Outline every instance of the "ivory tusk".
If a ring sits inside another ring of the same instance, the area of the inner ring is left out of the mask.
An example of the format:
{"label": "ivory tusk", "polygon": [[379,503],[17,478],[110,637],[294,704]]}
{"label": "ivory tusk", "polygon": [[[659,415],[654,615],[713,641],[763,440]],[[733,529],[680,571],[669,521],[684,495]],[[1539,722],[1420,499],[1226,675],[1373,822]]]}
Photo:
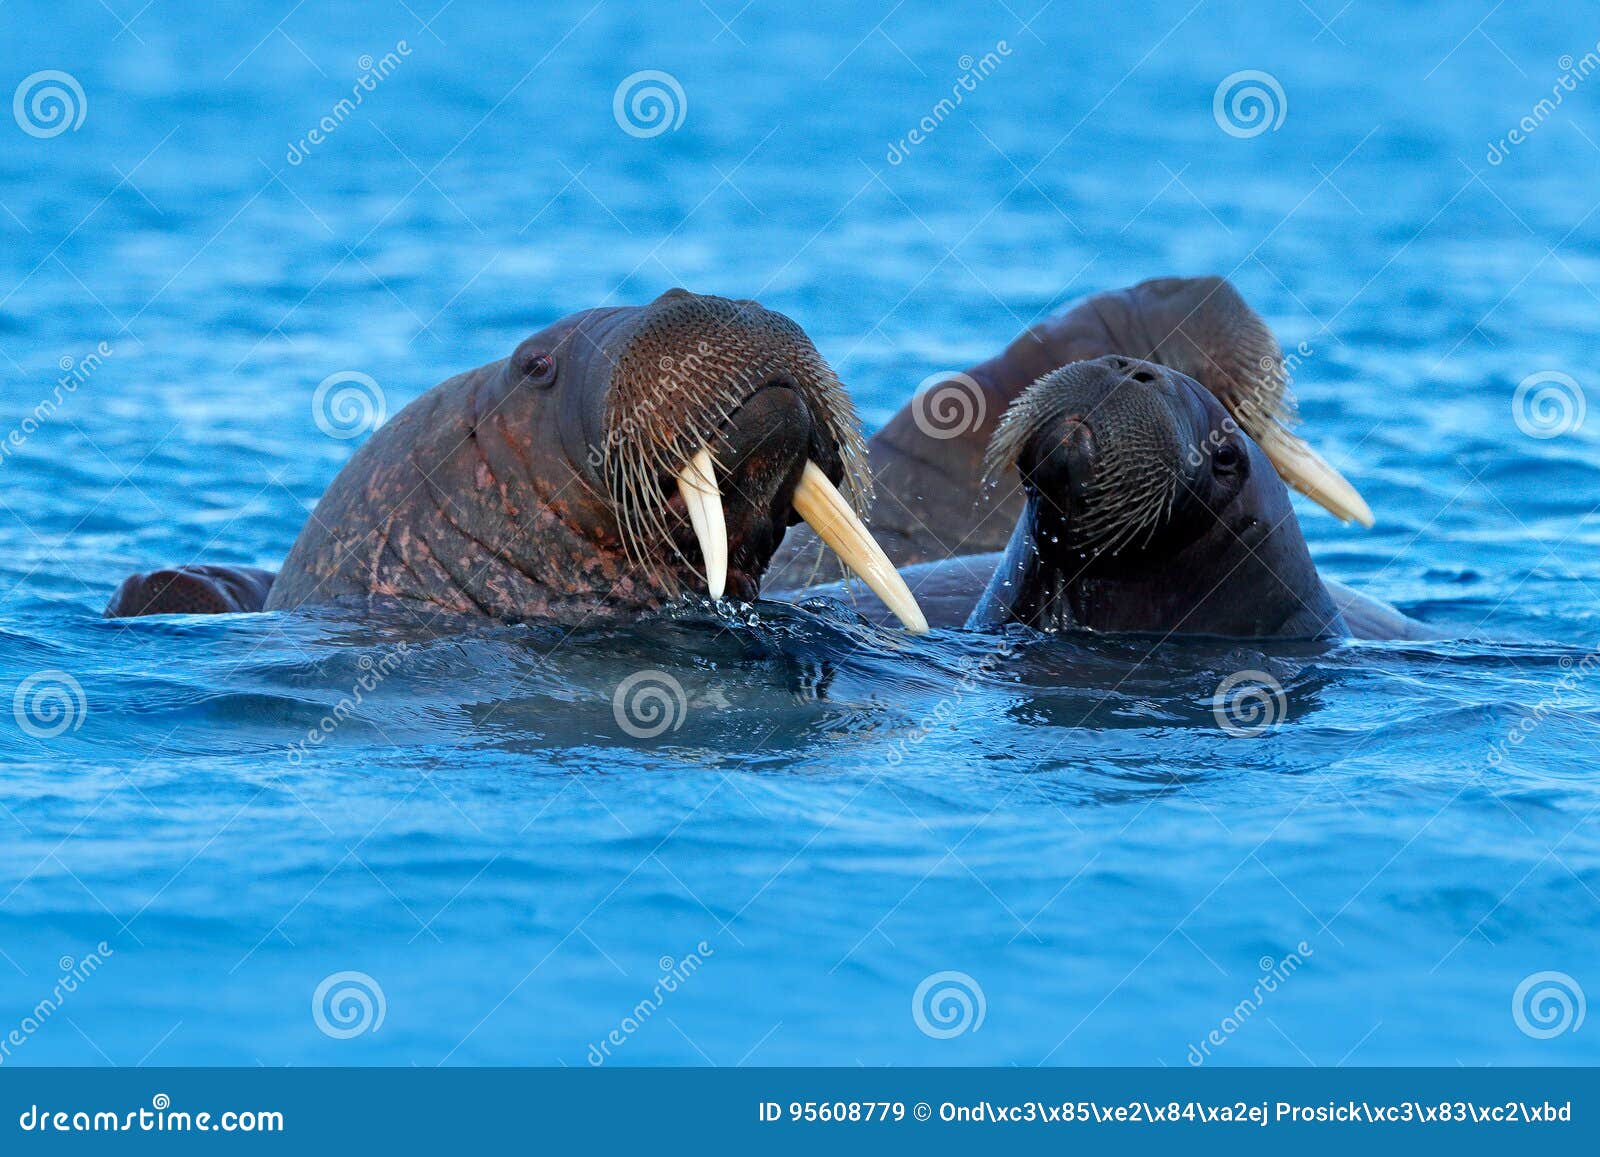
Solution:
{"label": "ivory tusk", "polygon": [[929,630],[926,619],[907,585],[846,500],[818,466],[809,460],[792,499],[796,512],[840,558],[886,605],[911,633],[922,634]]}
{"label": "ivory tusk", "polygon": [[1276,422],[1270,422],[1256,441],[1286,483],[1346,522],[1353,521],[1370,528],[1374,525],[1374,517],[1370,508],[1350,482],[1303,440]]}
{"label": "ivory tusk", "polygon": [[712,457],[708,449],[702,447],[678,474],[678,485],[702,554],[708,593],[713,600],[721,599],[725,591],[729,549],[722,498],[714,477]]}

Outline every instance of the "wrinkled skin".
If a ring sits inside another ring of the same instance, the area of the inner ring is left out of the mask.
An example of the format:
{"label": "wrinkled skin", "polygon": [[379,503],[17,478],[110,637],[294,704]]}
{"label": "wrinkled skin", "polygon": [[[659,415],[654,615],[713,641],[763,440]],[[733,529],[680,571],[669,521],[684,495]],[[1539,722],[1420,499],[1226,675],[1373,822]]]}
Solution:
{"label": "wrinkled skin", "polygon": [[859,453],[853,409],[831,372],[796,324],[757,305],[672,290],[648,306],[598,309],[572,315],[522,342],[509,357],[447,380],[410,404],[366,441],[330,485],[275,577],[244,584],[230,568],[192,567],[127,580],[107,615],[226,610],[287,610],[313,605],[394,603],[405,608],[509,619],[544,618],[567,622],[654,609],[684,593],[704,590],[699,550],[673,477],[699,446],[711,447],[719,464],[729,543],[728,594],[752,600],[787,527],[797,521],[790,499],[808,459],[857,498],[863,481],[851,469]]}

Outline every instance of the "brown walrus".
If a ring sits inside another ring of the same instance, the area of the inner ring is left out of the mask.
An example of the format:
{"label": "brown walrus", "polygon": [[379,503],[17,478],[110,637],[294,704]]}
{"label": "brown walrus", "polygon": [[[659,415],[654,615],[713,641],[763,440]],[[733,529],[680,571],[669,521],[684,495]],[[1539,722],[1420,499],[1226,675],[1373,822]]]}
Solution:
{"label": "brown walrus", "polygon": [[509,357],[450,379],[418,398],[371,436],[334,479],[275,576],[246,568],[184,567],[134,577],[121,586],[106,615],[293,609],[317,604],[386,602],[459,614],[567,621],[654,609],[690,590],[753,600],[786,528],[804,518],[913,630],[927,629],[915,602],[856,513],[870,491],[856,414],[837,378],[796,323],[757,304],[671,290],[647,306],[598,309],[577,313],[524,340]]}

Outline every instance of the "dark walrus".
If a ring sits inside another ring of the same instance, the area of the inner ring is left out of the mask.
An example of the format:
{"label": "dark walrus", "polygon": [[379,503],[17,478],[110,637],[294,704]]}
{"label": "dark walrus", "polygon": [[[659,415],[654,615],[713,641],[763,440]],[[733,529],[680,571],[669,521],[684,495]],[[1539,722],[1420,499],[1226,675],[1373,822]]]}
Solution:
{"label": "dark walrus", "polygon": [[1017,474],[1024,494],[1023,513],[966,625],[989,629],[1016,622],[1047,630],[1072,629],[1260,638],[1429,637],[1425,626],[1344,589],[1335,594],[1317,573],[1283,483],[1260,447],[1238,427],[1214,396],[1191,378],[1156,364],[1113,355],[1064,367],[1038,380],[1010,407],[992,441],[987,459],[990,476]]}
{"label": "dark walrus", "polygon": [[[1349,483],[1288,428],[1295,413],[1279,345],[1268,327],[1225,278],[1157,279],[1087,298],[1064,313],[1032,326],[999,354],[911,399],[868,443],[874,490],[870,521],[879,542],[896,566],[1001,550],[1023,505],[1017,486],[986,487],[983,464],[989,442],[1008,406],[1039,378],[1069,363],[1115,354],[1162,364],[1194,378],[1221,401],[1234,421],[1260,445],[1287,481],[1344,520],[1372,524],[1371,511]],[[774,560],[770,589],[804,587],[826,572],[816,539],[802,533],[793,537]],[[960,414],[958,424],[945,423],[941,406]]]}
{"label": "dark walrus", "polygon": [[[935,625],[984,627],[1017,620],[1040,626],[1226,635],[1413,637],[1430,633],[1424,625],[1316,575],[1282,482],[1284,478],[1342,518],[1371,525],[1372,514],[1351,485],[1287,427],[1294,413],[1281,352],[1269,329],[1225,279],[1159,279],[1088,299],[1063,315],[1032,328],[1001,354],[945,384],[972,420],[954,432],[939,427],[926,398],[913,399],[869,444],[876,486],[874,529]],[[803,539],[781,553],[779,586],[794,585],[823,570],[820,550]],[[838,595],[834,585],[805,592]]]}
{"label": "dark walrus", "polygon": [[855,513],[870,490],[854,408],[836,377],[796,323],[756,304],[671,290],[647,306],[595,309],[573,315],[524,340],[510,357],[450,379],[413,401],[365,443],[328,487],[276,576],[250,568],[188,566],[134,576],[122,584],[107,610],[107,616],[291,609],[317,604],[385,602],[464,615],[577,622],[590,616],[653,610],[689,590],[753,600],[786,528],[804,518],[912,629],[927,629],[914,601]]}

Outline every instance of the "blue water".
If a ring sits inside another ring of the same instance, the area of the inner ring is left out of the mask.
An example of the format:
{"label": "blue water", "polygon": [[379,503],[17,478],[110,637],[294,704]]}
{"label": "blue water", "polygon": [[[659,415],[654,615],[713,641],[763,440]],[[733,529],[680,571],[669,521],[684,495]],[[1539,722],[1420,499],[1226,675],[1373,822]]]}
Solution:
{"label": "blue water", "polygon": [[[0,388],[12,430],[104,341],[110,352],[0,464],[0,708],[37,672],[65,673],[65,716],[0,716],[0,1034],[3,1064],[591,1064],[614,1029],[606,1063],[1185,1063],[1214,1029],[1209,1063],[1595,1063],[1600,1020],[1513,1005],[1527,977],[1557,971],[1569,998],[1600,996],[1600,690],[1586,661],[1600,635],[1600,414],[1550,439],[1521,432],[1512,395],[1531,373],[1562,372],[1599,405],[1593,357],[1600,279],[1600,78],[1584,78],[1495,164],[1487,156],[1600,35],[1560,6],[1194,4],[1138,12],[1074,3],[921,7],[838,2],[622,6],[273,4],[109,3],[0,7],[0,97],[39,69],[69,72],[87,102],[77,129],[35,137],[0,115]],[[1292,348],[1307,434],[1358,483],[1380,518],[1367,532],[1300,507],[1320,567],[1471,642],[1305,646],[1027,642],[965,681],[997,641],[942,632],[917,642],[825,615],[763,607],[751,624],[686,615],[568,639],[534,626],[424,639],[384,624],[274,616],[107,623],[98,613],[130,571],[193,559],[275,566],[356,441],[327,437],[312,419],[312,391],[331,373],[359,370],[380,384],[389,410],[578,307],[646,301],[670,286],[758,299],[804,324],[876,426],[928,375],[980,361],[1033,320],[1083,294],[1155,275],[1227,273]],[[684,689],[682,726],[649,740],[619,729],[612,694],[638,670],[662,670]],[[1282,124],[1252,137],[1224,133],[1212,111],[1219,82],[1246,68],[1268,71],[1284,91]],[[624,76],[668,71],[684,92],[682,124],[653,137],[623,132],[611,103]],[[1212,691],[1242,668],[1282,684],[1282,718],[1252,739],[1219,728]],[[287,154],[389,52],[398,64],[296,164]],[[376,686],[318,747],[292,750],[365,676]],[[919,985],[956,971],[973,1013],[948,1000],[913,1016]],[[948,116],[934,108],[987,52],[998,62]],[[372,1014],[316,991],[361,972]],[[40,1002],[87,960],[95,967],[28,1027]],[[926,115],[936,127],[895,164],[887,154]]]}

